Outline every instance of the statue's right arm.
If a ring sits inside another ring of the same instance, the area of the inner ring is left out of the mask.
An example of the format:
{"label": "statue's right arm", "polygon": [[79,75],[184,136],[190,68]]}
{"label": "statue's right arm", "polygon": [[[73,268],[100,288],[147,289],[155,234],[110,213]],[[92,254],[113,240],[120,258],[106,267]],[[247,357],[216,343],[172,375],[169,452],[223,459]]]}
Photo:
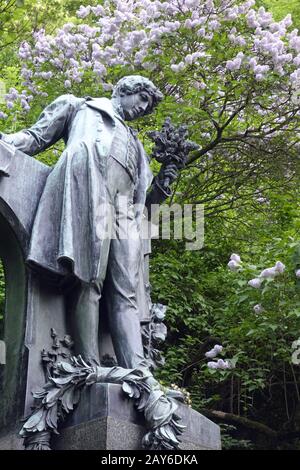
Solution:
{"label": "statue's right arm", "polygon": [[29,155],[34,155],[39,153],[46,149],[65,136],[68,123],[75,109],[78,98],[77,98],[72,95],[62,95],[45,108],[36,123],[31,127],[12,134],[1,134],[1,140],[13,145],[19,150]]}

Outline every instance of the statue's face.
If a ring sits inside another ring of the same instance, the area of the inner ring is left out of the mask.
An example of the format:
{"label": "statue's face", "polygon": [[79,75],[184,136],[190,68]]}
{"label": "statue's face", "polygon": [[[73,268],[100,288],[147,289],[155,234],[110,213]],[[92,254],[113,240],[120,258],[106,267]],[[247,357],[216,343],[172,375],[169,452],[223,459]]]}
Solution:
{"label": "statue's face", "polygon": [[152,108],[153,101],[152,97],[145,91],[141,91],[133,94],[125,95],[120,97],[120,104],[123,110],[124,116],[126,120],[130,121],[138,118],[143,116],[148,108],[148,107]]}

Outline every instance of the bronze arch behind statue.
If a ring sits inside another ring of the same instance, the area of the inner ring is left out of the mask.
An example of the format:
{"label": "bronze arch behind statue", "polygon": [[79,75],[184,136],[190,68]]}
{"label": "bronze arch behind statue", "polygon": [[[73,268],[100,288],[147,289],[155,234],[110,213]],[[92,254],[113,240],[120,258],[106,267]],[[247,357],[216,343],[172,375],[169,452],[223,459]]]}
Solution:
{"label": "bronze arch behind statue", "polygon": [[26,368],[27,358],[27,350],[24,344],[25,336],[26,310],[26,294],[27,278],[24,260],[24,252],[18,236],[23,239],[23,234],[17,220],[13,217],[12,213],[8,214],[9,208],[4,206],[3,199],[0,203],[0,257],[3,263],[5,275],[5,286],[6,290],[4,324],[4,337],[2,338],[5,342],[6,348],[6,364],[0,366],[1,373],[0,378],[0,429],[5,426],[14,426],[17,418],[21,418],[23,411],[23,399],[25,391],[25,382],[21,378],[23,372]]}

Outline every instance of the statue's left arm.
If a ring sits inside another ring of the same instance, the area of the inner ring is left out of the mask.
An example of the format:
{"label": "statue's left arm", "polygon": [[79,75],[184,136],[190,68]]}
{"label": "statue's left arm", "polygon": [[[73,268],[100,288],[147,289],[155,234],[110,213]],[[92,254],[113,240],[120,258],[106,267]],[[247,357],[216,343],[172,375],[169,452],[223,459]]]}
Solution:
{"label": "statue's left arm", "polygon": [[[162,167],[158,175],[154,179],[147,195],[146,202],[145,204],[149,219],[151,216],[151,207],[154,205],[159,205],[163,203],[166,199],[172,195],[172,191],[170,187],[172,183],[178,176],[178,171],[175,164],[170,163],[169,165]],[[169,181],[167,185],[165,184],[166,180]]]}
{"label": "statue's left arm", "polygon": [[67,127],[70,118],[74,109],[77,98],[72,95],[62,95],[51,103],[44,109],[37,122],[31,127],[12,134],[2,134],[0,139],[5,142],[13,145],[19,150],[29,155],[34,155],[39,153],[46,149],[62,138],[66,135]]}

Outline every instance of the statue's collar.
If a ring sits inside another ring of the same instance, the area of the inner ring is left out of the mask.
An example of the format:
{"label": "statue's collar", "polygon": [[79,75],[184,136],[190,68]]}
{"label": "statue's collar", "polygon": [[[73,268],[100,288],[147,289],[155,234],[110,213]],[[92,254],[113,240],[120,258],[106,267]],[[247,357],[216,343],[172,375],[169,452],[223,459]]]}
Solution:
{"label": "statue's collar", "polygon": [[[95,98],[88,96],[87,95],[86,100],[87,105],[93,108],[103,112],[107,114],[112,120],[115,124],[116,114],[114,108],[113,108],[111,100],[107,98],[103,97],[99,98]],[[119,116],[117,117],[121,119]]]}
{"label": "statue's collar", "polygon": [[103,112],[107,114],[112,120],[115,126],[116,122],[115,123],[116,119],[120,120],[125,126],[129,128],[131,132],[134,137],[137,137],[138,131],[135,129],[129,126],[128,125],[121,116],[117,113],[113,107],[111,100],[107,98],[103,97],[99,98],[95,98],[88,96],[86,98],[87,105],[93,108]]}

